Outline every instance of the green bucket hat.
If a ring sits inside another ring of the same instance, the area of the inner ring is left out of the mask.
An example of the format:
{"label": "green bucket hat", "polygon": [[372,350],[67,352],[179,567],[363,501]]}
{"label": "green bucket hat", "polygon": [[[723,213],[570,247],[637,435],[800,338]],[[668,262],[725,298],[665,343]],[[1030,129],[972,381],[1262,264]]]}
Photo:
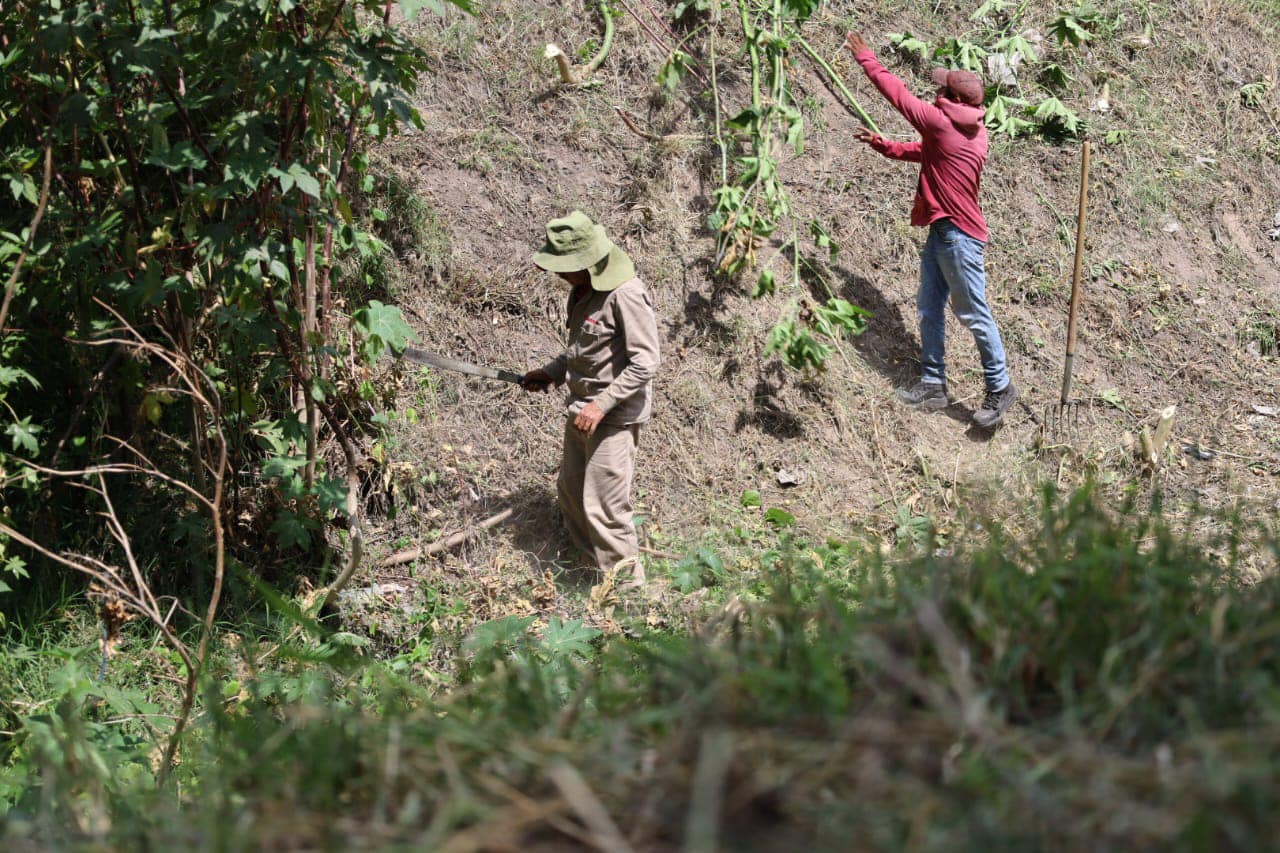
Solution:
{"label": "green bucket hat", "polygon": [[533,261],[538,267],[552,272],[563,273],[588,270],[592,289],[599,291],[611,291],[635,276],[635,268],[628,255],[609,240],[603,227],[595,223],[583,212],[575,210],[563,218],[551,220],[546,227],[546,245],[533,255]]}

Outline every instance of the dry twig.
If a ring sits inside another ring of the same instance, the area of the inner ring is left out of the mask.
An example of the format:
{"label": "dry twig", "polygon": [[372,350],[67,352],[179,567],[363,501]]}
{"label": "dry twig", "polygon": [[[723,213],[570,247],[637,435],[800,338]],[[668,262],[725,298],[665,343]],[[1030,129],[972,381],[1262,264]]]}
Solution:
{"label": "dry twig", "polygon": [[438,541],[426,547],[417,547],[398,552],[381,561],[380,566],[387,567],[410,563],[424,556],[430,556],[458,546],[482,531],[497,525],[511,517],[515,508],[507,508],[469,528]]}

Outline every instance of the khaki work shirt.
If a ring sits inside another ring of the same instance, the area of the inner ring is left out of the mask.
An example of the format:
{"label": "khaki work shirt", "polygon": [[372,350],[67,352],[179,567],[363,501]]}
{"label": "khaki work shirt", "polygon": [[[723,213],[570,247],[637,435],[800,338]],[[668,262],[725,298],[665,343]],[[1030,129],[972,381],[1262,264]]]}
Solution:
{"label": "khaki work shirt", "polygon": [[609,292],[595,291],[588,286],[576,287],[570,293],[568,305],[568,346],[566,351],[543,368],[557,385],[567,381],[568,391],[567,407],[569,416],[576,416],[588,402],[594,401],[604,412],[603,424],[623,426],[648,422],[652,412],[651,385],[660,362],[658,332],[650,294],[643,281],[636,276]]}

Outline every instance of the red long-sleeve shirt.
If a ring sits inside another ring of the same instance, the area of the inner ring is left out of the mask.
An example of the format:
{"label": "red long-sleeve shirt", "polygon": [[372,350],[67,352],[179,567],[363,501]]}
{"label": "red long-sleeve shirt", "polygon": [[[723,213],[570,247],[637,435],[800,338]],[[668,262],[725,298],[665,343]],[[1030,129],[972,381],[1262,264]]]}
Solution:
{"label": "red long-sleeve shirt", "polygon": [[988,239],[988,229],[978,201],[982,171],[989,152],[984,108],[939,98],[932,105],[911,94],[904,82],[883,67],[871,49],[857,52],[855,57],[873,84],[921,135],[922,141],[907,143],[894,142],[878,136],[870,142],[873,148],[888,158],[921,163],[921,171],[911,217],[911,225],[927,226],[940,219],[949,217],[964,233],[985,243]]}

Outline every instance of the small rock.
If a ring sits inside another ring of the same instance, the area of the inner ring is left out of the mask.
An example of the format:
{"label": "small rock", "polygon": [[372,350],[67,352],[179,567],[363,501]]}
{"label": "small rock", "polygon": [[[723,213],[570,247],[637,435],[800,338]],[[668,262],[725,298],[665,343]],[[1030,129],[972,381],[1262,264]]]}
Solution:
{"label": "small rock", "polygon": [[793,471],[786,469],[780,469],[776,475],[776,479],[779,485],[786,487],[803,485],[807,479],[807,473],[802,470]]}
{"label": "small rock", "polygon": [[399,594],[407,591],[404,586],[394,583],[375,584],[368,587],[343,590],[338,594],[339,601],[348,606],[355,607],[369,606],[386,598],[393,594]]}
{"label": "small rock", "polygon": [[987,60],[988,79],[998,85],[1011,87],[1017,85],[1017,67],[1022,57],[1019,53],[1011,55],[997,52],[988,55]]}
{"label": "small rock", "polygon": [[1165,233],[1172,234],[1177,233],[1183,230],[1181,224],[1175,220],[1170,220],[1161,225],[1161,230]]}
{"label": "small rock", "polygon": [[1106,113],[1111,109],[1109,87],[1109,83],[1104,83],[1102,90],[1098,98],[1091,103],[1090,107],[1090,111]]}
{"label": "small rock", "polygon": [[1257,414],[1272,417],[1280,416],[1280,408],[1276,407],[1259,405],[1256,404],[1251,406],[1253,412]]}

